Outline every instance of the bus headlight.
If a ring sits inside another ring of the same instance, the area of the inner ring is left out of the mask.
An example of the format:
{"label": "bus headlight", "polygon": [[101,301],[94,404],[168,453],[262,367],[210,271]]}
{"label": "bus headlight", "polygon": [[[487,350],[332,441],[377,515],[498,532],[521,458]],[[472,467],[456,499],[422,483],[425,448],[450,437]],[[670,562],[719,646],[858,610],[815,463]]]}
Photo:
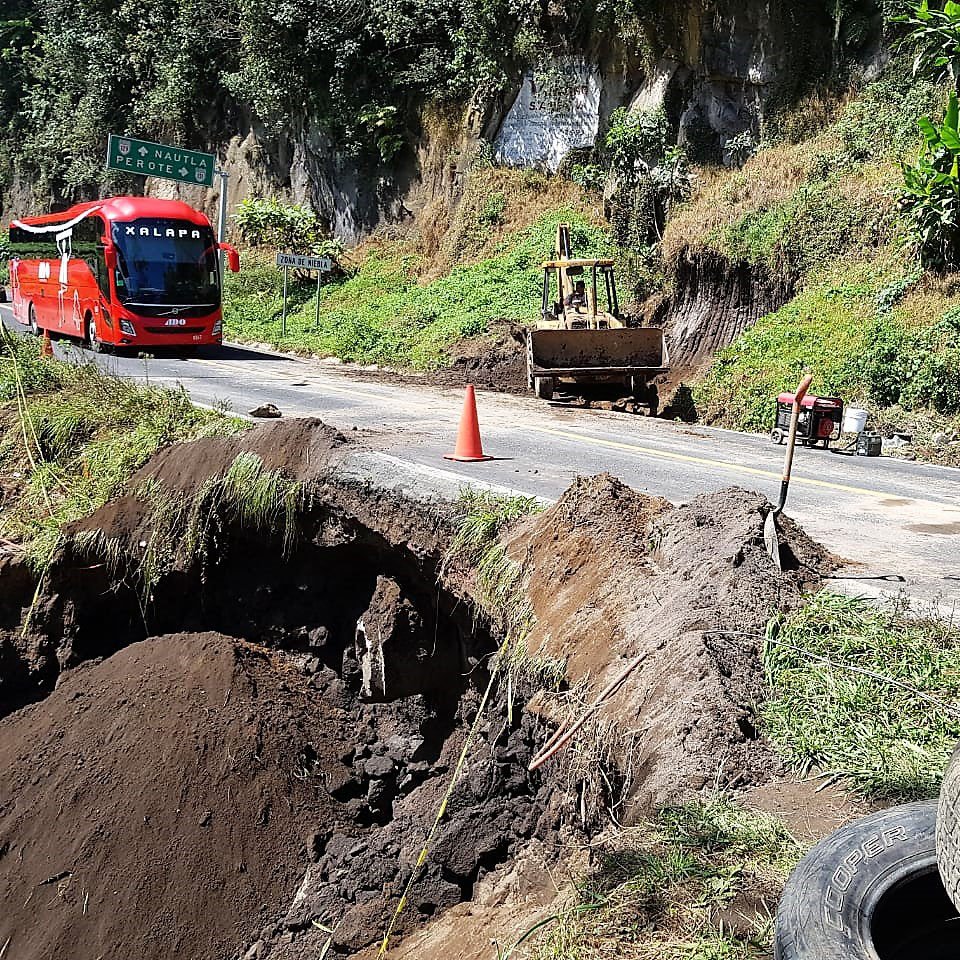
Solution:
{"label": "bus headlight", "polygon": [[121,319],[119,322],[121,332],[129,336],[136,336],[136,332],[133,325],[129,320]]}
{"label": "bus headlight", "polygon": [[211,334],[214,336],[222,335],[222,319],[217,319],[212,328]]}

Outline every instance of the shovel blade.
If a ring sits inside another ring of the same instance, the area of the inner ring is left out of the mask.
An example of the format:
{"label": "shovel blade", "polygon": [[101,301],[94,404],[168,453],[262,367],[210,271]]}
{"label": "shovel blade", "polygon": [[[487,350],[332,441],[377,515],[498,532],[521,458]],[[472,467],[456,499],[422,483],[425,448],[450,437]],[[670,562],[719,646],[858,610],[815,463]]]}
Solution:
{"label": "shovel blade", "polygon": [[767,516],[764,525],[764,540],[767,551],[771,558],[775,566],[778,570],[782,570],[780,547],[775,514],[772,510]]}

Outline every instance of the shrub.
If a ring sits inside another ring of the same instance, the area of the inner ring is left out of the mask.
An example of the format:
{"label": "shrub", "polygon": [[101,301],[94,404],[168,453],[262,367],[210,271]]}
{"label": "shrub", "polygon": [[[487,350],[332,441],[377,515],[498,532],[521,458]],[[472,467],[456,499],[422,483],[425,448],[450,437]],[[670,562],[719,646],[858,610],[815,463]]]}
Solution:
{"label": "shrub", "polygon": [[313,254],[336,257],[342,253],[342,245],[327,236],[325,225],[313,211],[303,205],[287,204],[276,198],[245,198],[238,206],[234,219],[243,242],[253,247],[266,246],[303,254]]}

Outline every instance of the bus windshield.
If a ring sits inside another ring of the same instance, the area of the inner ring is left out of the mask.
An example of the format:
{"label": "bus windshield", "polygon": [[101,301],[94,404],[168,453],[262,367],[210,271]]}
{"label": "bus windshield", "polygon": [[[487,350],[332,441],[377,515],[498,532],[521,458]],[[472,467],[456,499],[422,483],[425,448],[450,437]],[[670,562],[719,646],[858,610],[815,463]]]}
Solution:
{"label": "bus windshield", "polygon": [[217,246],[211,229],[180,220],[155,218],[145,218],[126,223],[113,223],[112,238],[118,253],[116,286],[121,302],[127,305],[201,305],[215,307],[220,303],[219,267]]}

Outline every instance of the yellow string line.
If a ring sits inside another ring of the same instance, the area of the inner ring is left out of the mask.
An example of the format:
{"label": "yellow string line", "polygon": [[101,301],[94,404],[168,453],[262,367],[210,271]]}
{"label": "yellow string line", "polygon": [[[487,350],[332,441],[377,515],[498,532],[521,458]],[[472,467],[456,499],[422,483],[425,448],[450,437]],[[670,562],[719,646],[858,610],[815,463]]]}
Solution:
{"label": "yellow string line", "polygon": [[449,784],[441,803],[436,817],[387,929],[377,955],[377,960],[382,960],[386,955],[390,939],[402,912],[408,901],[409,895],[429,854],[429,849],[434,839],[454,790],[460,778],[468,753],[477,733],[495,681],[507,652],[510,642],[509,637],[499,649],[492,668],[489,681],[483,695],[473,724],[461,752]]}

